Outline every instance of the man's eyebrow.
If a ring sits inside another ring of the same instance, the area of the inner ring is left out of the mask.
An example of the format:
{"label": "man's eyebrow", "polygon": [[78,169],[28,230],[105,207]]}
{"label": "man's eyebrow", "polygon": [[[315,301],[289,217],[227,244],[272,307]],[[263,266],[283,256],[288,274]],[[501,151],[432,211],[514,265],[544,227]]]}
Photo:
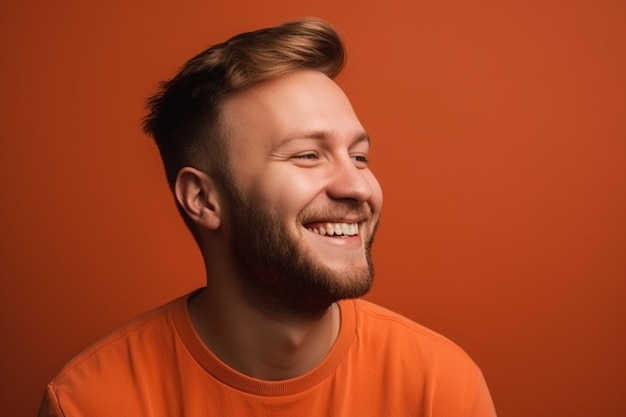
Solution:
{"label": "man's eyebrow", "polygon": [[363,131],[355,137],[354,143],[366,142],[369,143],[371,142],[370,137],[367,132]]}
{"label": "man's eyebrow", "polygon": [[[321,141],[326,140],[331,136],[330,132],[324,131],[305,131],[293,134],[286,137],[278,142],[274,148],[275,149],[279,148],[295,140],[312,139]],[[370,142],[370,138],[367,132],[363,131],[355,135],[353,142],[352,141],[351,146],[358,143],[363,142]]]}

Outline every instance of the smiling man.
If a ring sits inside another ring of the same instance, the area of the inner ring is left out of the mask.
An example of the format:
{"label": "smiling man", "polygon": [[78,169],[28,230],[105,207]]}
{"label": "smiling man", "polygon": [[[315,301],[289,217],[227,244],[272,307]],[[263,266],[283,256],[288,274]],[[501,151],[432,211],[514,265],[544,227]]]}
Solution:
{"label": "smiling man", "polygon": [[325,21],[305,19],[236,36],[193,57],[150,101],[144,129],[155,138],[177,206],[201,250],[206,266],[207,286],[144,315],[79,355],[48,385],[40,416],[435,416],[448,417],[496,415],[481,371],[461,349],[441,336],[383,308],[359,299],[373,284],[373,269],[370,251],[382,209],[382,189],[367,164],[371,141],[342,90],[333,80],[344,64],[344,49],[335,31]]}

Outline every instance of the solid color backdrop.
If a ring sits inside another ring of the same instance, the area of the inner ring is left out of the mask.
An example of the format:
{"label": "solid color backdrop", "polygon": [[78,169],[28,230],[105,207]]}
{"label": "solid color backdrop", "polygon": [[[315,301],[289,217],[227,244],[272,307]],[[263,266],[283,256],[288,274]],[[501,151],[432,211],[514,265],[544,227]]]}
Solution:
{"label": "solid color backdrop", "polygon": [[346,38],[349,64],[339,79],[373,139],[372,167],[386,192],[383,219],[375,247],[377,282],[369,298],[448,336],[463,347],[483,369],[501,417],[626,416],[625,316],[626,236],[626,3],[620,0],[538,1],[391,0],[386,2],[319,0],[315,2],[180,0],[80,1],[0,0],[0,175],[2,198],[0,213],[0,371],[0,415],[34,416],[47,381],[75,354],[133,316],[204,284],[200,255],[175,211],[154,145],[140,130],[144,100],[191,55],[234,34],[310,14],[330,20]]}

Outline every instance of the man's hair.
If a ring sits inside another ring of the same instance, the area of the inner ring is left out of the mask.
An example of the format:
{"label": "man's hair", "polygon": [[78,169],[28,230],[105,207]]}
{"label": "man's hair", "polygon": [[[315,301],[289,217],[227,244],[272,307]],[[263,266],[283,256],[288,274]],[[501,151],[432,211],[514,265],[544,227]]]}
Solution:
{"label": "man's hair", "polygon": [[[143,122],[144,131],[153,137],[160,152],[169,186],[173,191],[178,173],[183,167],[190,166],[215,176],[220,181],[227,177],[229,166],[229,153],[220,119],[220,104],[227,96],[267,80],[299,70],[308,69],[321,72],[333,79],[341,70],[345,59],[345,51],[338,33],[327,22],[314,18],[305,18],[276,26],[240,34],[222,43],[208,48],[188,61],[173,79],[161,83],[159,91],[147,101],[148,113]],[[193,234],[194,228],[179,205],[179,210]]]}

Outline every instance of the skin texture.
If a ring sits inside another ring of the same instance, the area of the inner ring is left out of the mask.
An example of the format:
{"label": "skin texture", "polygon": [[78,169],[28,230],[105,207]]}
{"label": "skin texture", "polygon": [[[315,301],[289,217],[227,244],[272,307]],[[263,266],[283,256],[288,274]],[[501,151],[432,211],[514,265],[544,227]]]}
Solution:
{"label": "skin texture", "polygon": [[[335,82],[319,72],[297,71],[234,94],[225,100],[222,107],[222,119],[230,151],[230,186],[225,186],[209,176],[192,168],[180,170],[175,192],[181,205],[198,225],[207,268],[208,284],[190,303],[192,319],[205,343],[225,362],[244,373],[266,379],[280,379],[296,376],[313,368],[331,348],[339,327],[339,312],[334,303],[340,299],[361,296],[371,288],[373,276],[369,251],[382,209],[382,190],[368,166],[369,139],[345,95]],[[318,232],[336,225],[345,225],[348,236],[323,235]]]}

